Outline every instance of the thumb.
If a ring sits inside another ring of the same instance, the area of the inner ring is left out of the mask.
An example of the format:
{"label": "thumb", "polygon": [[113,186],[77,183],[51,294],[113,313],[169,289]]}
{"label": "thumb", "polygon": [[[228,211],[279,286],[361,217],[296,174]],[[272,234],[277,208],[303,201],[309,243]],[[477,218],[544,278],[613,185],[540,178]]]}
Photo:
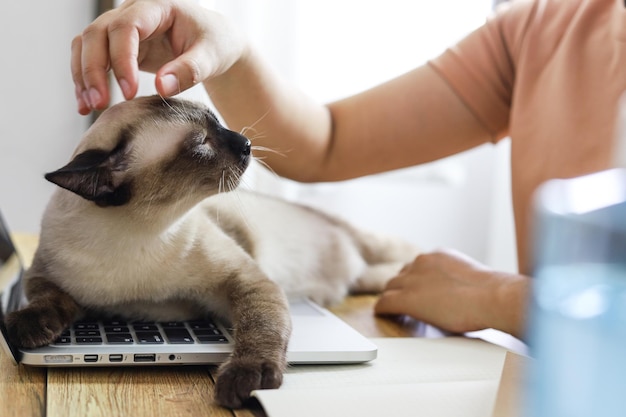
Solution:
{"label": "thumb", "polygon": [[185,90],[192,86],[188,86],[184,88],[181,85],[180,80],[178,75],[174,73],[168,73],[163,75],[156,77],[155,84],[157,92],[163,97],[170,97],[175,95]]}
{"label": "thumb", "polygon": [[374,307],[375,314],[380,315],[395,315],[401,313],[399,306],[400,302],[401,292],[397,290],[387,290],[382,293]]}
{"label": "thumb", "polygon": [[155,82],[155,86],[159,94],[165,97],[176,95],[192,87],[198,83],[203,81],[208,73],[208,69],[202,69],[198,62],[194,57],[193,50],[181,55],[174,60],[168,63],[159,69],[156,75]]}

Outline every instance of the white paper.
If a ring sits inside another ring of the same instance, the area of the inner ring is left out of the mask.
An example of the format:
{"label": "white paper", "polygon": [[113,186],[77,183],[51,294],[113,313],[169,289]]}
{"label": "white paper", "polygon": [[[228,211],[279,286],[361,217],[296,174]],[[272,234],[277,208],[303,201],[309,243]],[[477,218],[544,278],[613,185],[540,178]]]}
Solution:
{"label": "white paper", "polygon": [[383,338],[371,339],[379,348],[377,359],[366,364],[346,365],[311,365],[290,367],[285,376],[283,386],[277,390],[260,390],[253,393],[261,403],[268,417],[280,417],[339,416],[356,415],[363,417],[387,415],[397,417],[409,416],[432,417],[487,417],[491,415],[502,370],[506,349],[480,340],[455,337],[435,339],[411,338]]}

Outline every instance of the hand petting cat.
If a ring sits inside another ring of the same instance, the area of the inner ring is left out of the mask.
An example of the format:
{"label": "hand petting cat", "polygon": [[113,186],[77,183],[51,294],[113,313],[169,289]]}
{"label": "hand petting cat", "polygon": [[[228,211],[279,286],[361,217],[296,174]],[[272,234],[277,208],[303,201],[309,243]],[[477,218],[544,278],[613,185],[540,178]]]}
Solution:
{"label": "hand petting cat", "polygon": [[156,89],[161,96],[168,97],[179,93],[206,79],[223,73],[246,53],[246,44],[244,39],[230,23],[219,14],[200,7],[187,0],[127,0],[118,7],[103,14],[88,26],[80,36],[75,37],[72,43],[71,69],[80,114],[87,114],[93,110],[105,108],[109,104],[108,71],[112,70],[126,99],[131,99],[136,95],[138,87],[138,70],[156,73]]}

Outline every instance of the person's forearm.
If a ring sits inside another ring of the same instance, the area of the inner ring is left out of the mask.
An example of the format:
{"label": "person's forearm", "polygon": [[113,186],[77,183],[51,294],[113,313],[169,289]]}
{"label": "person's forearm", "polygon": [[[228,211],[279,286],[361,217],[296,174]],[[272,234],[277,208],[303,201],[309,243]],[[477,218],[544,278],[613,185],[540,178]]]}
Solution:
{"label": "person's forearm", "polygon": [[272,151],[255,150],[255,156],[262,156],[267,164],[278,174],[299,181],[317,181],[316,173],[324,163],[332,132],[331,116],[328,109],[276,77],[267,67],[264,62],[251,50],[223,75],[204,81],[204,85],[221,116],[232,130],[241,131],[253,141],[253,146],[266,147]]}
{"label": "person's forearm", "polygon": [[407,167],[431,161],[469,149],[491,139],[490,135],[443,79],[428,66],[424,66],[364,92],[324,106],[312,100],[296,89],[276,78],[253,52],[243,57],[223,75],[203,83],[218,110],[232,129],[237,130],[252,126],[249,136],[259,135],[252,145],[265,146],[287,155],[263,154],[268,164],[280,175],[300,181],[335,181]]}

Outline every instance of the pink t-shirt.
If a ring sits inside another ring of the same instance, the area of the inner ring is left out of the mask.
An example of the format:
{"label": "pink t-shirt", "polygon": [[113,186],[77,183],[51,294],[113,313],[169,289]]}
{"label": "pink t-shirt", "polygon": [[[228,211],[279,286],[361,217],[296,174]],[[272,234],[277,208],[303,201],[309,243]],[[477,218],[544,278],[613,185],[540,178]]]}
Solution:
{"label": "pink t-shirt", "polygon": [[480,122],[491,133],[494,142],[507,136],[511,137],[512,195],[515,218],[520,272],[531,274],[530,245],[532,195],[538,185],[550,178],[567,178],[611,168],[618,99],[626,88],[626,8],[623,0],[518,0],[505,4],[479,29],[432,61],[430,65],[441,75]]}

